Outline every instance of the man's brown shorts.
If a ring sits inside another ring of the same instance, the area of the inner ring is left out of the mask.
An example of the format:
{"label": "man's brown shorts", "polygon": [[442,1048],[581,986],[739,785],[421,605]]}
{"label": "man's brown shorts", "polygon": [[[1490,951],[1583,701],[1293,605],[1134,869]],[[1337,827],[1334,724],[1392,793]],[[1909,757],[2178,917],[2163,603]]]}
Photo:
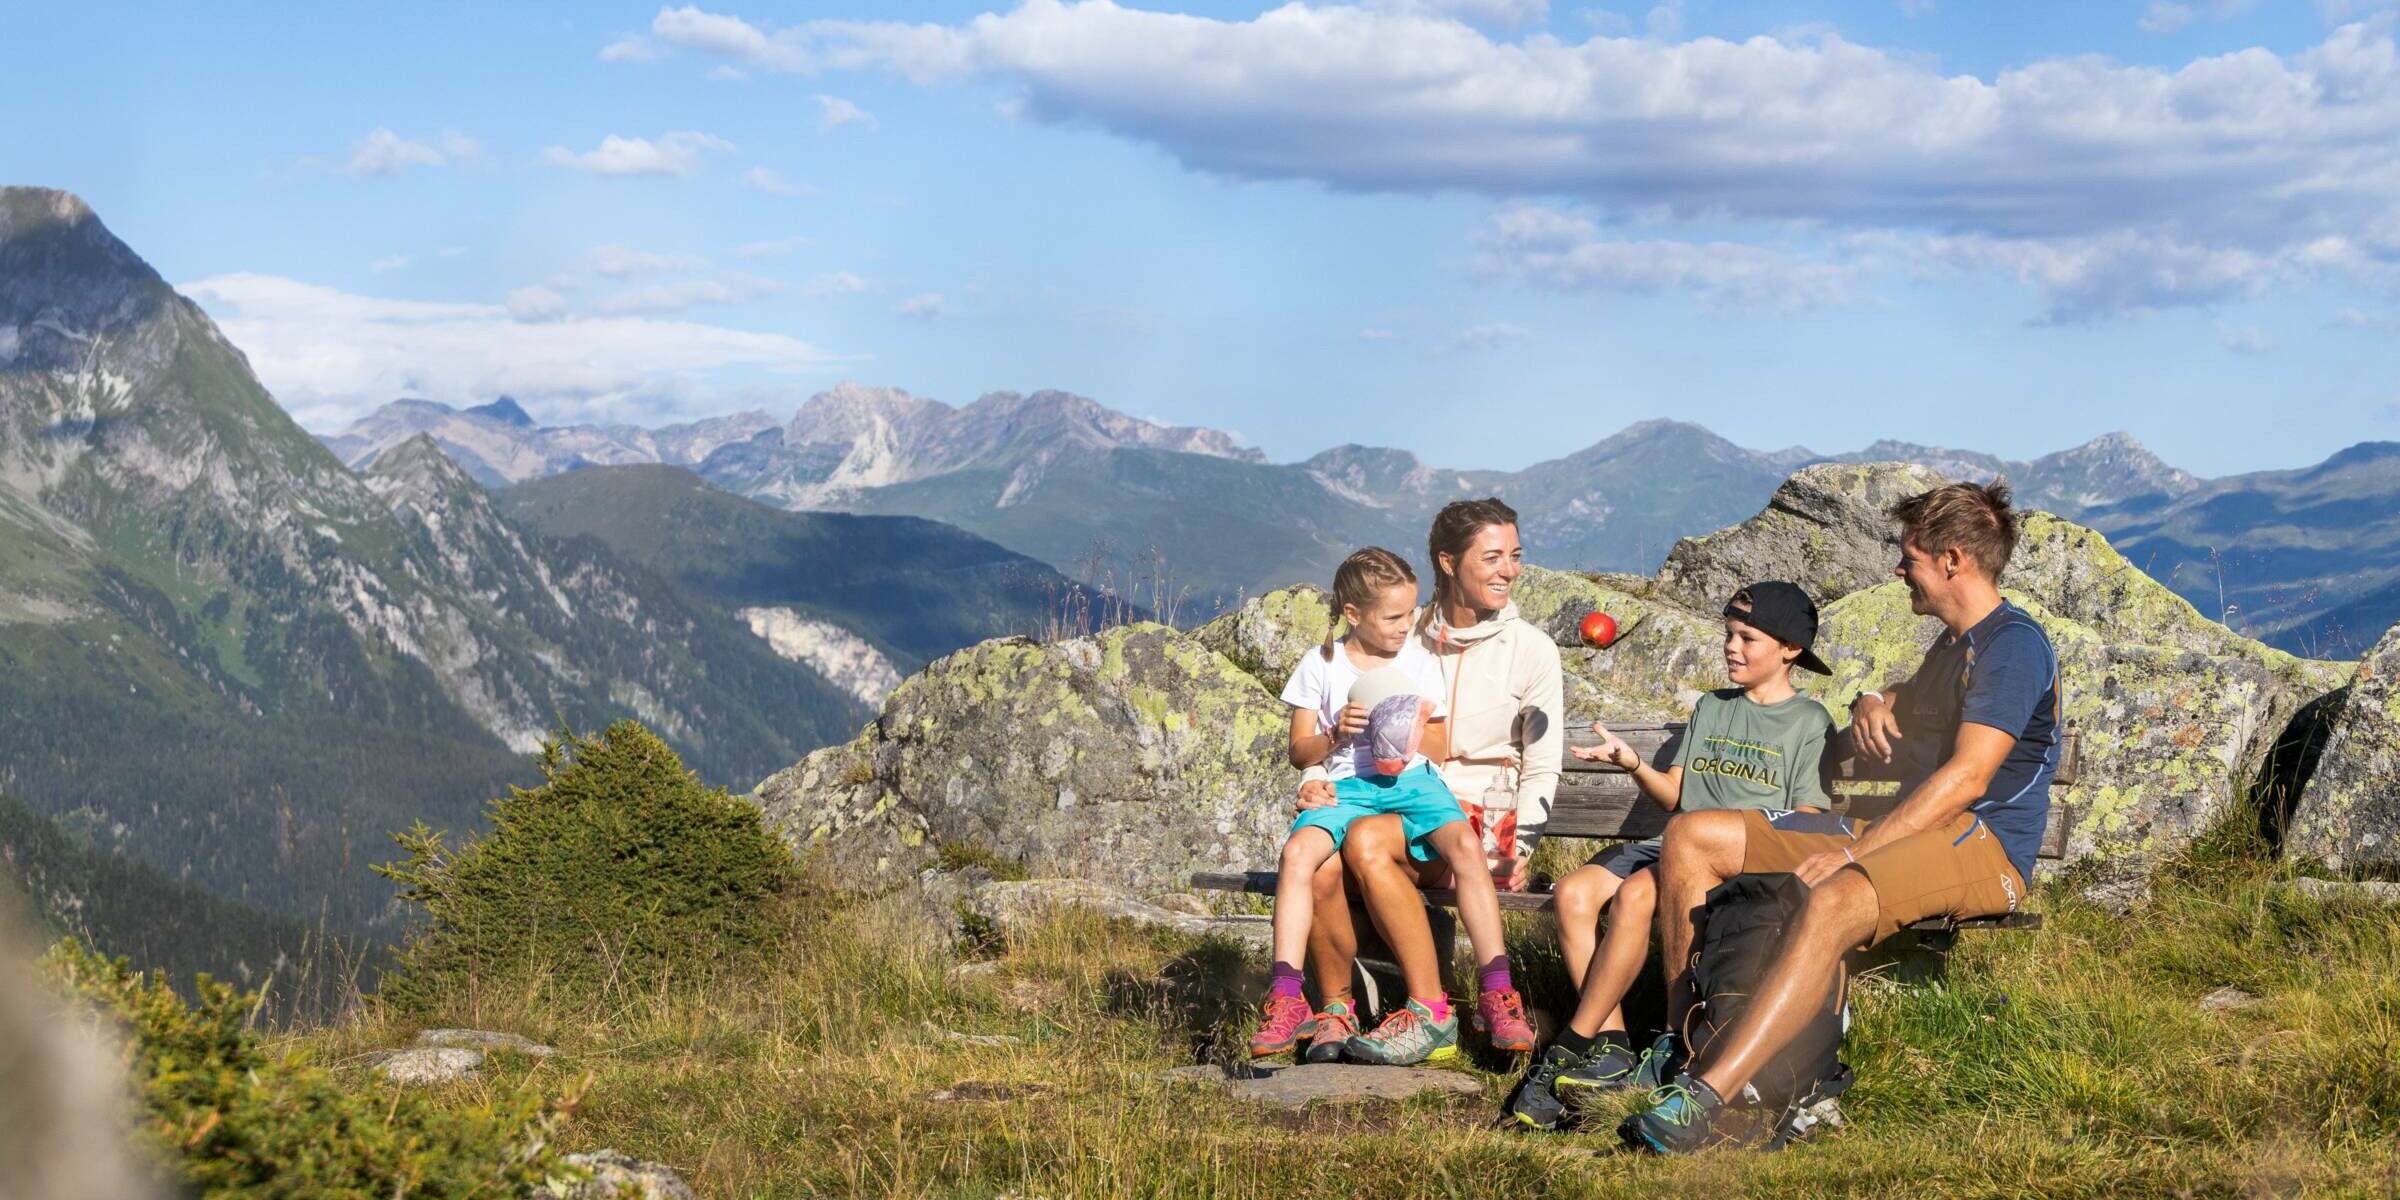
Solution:
{"label": "man's brown shorts", "polygon": [[[1856,865],[1873,886],[1879,905],[1872,944],[1919,920],[1936,917],[1962,918],[1996,916],[2013,912],[2025,898],[2025,885],[1995,835],[1973,813],[1962,813],[1943,826],[1914,834],[1857,857]],[[1851,823],[1831,813],[1745,811],[1744,873],[1790,872],[1811,855],[1848,849],[1867,832],[1870,822]]]}

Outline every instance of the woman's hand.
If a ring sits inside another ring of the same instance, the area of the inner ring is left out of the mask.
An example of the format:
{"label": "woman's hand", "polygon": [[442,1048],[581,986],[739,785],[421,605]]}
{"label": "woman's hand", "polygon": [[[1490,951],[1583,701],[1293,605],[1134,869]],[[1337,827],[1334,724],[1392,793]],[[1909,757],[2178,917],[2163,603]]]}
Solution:
{"label": "woman's hand", "polygon": [[1368,725],[1369,717],[1368,711],[1362,704],[1353,703],[1345,705],[1340,711],[1335,733],[1337,742],[1350,740],[1362,734]]}
{"label": "woman's hand", "polygon": [[1496,856],[1487,856],[1487,862],[1497,890],[1507,892],[1523,892],[1527,887],[1531,878],[1530,859],[1533,848],[1529,845],[1520,845],[1516,856],[1511,860],[1505,862]]}
{"label": "woman's hand", "polygon": [[1336,803],[1336,794],[1334,786],[1329,780],[1313,779],[1302,782],[1295,803],[1295,812],[1330,806]]}

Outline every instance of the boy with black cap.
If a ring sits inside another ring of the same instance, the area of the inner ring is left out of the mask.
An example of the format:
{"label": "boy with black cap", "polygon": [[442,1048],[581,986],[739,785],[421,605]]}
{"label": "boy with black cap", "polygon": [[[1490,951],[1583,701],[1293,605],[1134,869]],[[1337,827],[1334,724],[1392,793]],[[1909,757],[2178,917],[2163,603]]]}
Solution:
{"label": "boy with black cap", "polygon": [[[1818,625],[1817,608],[1801,587],[1770,580],[1741,589],[1725,606],[1724,657],[1733,686],[1698,698],[1672,764],[1663,772],[1647,763],[1621,739],[1596,722],[1599,746],[1569,748],[1580,759],[1607,763],[1631,773],[1643,793],[1671,812],[1704,809],[1823,810],[1831,807],[1819,774],[1824,748],[1836,726],[1823,705],[1792,687],[1792,667],[1830,674],[1812,648]],[[1558,882],[1554,892],[1570,973],[1581,972],[1581,1002],[1571,1023],[1536,1062],[1508,1107],[1519,1122],[1536,1128],[1555,1129],[1566,1112],[1559,1093],[1656,1087],[1680,1053],[1671,1031],[1637,1057],[1626,1032],[1620,1004],[1646,957],[1657,891],[1654,867],[1661,854],[1661,839],[1616,844]],[[1592,930],[1604,905],[1610,908],[1606,940],[1592,952]]]}

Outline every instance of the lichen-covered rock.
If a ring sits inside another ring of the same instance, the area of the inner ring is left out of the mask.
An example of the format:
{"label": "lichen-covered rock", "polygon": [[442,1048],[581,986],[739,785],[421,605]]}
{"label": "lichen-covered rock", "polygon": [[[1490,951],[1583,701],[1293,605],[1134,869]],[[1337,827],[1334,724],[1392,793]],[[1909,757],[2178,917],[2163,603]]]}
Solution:
{"label": "lichen-covered rock", "polygon": [[1762,513],[1732,528],[1678,542],[1657,577],[1659,592],[1701,612],[1715,613],[1739,587],[1762,580],[1783,579],[1803,587],[1822,605],[1890,578],[1898,558],[1899,538],[1887,510],[1897,501],[1948,482],[1932,470],[1906,463],[1822,464],[1800,470],[1779,487]]}
{"label": "lichen-covered rock", "polygon": [[[1522,618],[1547,632],[1561,648],[1564,694],[1569,722],[1578,725],[1605,718],[1619,723],[1682,720],[1702,691],[1724,686],[1722,619],[1655,596],[1643,581],[1623,576],[1593,576],[1527,566],[1512,594]],[[1618,638],[1606,650],[1586,648],[1579,632],[1583,616],[1596,609],[1607,612],[1618,621]]]}
{"label": "lichen-covered rock", "polygon": [[695,1194],[673,1169],[661,1164],[640,1161],[610,1148],[594,1152],[562,1156],[564,1161],[589,1172],[590,1179],[571,1185],[554,1185],[544,1190],[559,1200],[695,1200]]}
{"label": "lichen-covered rock", "polygon": [[2285,846],[2291,854],[2314,858],[2345,873],[2400,869],[2400,625],[2387,632],[2359,665],[2357,673],[2293,815]]}
{"label": "lichen-covered rock", "polygon": [[850,743],[814,751],[800,762],[762,781],[754,795],[768,826],[786,840],[809,868],[834,883],[854,887],[878,885],[904,879],[933,864],[936,854],[934,839],[920,812],[904,801],[877,769],[878,754],[889,753],[872,726]]}
{"label": "lichen-covered rock", "polygon": [[485,1054],[478,1049],[449,1047],[412,1047],[391,1053],[377,1067],[378,1072],[393,1083],[409,1086],[421,1086],[477,1079]]}
{"label": "lichen-covered rock", "polygon": [[1247,672],[1272,694],[1278,695],[1302,655],[1321,646],[1333,624],[1326,593],[1315,587],[1302,585],[1279,589],[1247,600],[1237,610],[1223,615],[1193,631],[1191,636]]}
{"label": "lichen-covered rock", "polygon": [[1209,917],[1174,911],[1145,902],[1124,889],[1074,878],[987,882],[974,890],[967,903],[979,917],[1006,931],[1030,930],[1057,907],[1079,907],[1146,928],[1170,930],[1191,936],[1224,936],[1260,952],[1268,949],[1271,938],[1266,918],[1257,916]]}
{"label": "lichen-covered rock", "polygon": [[[2269,743],[2317,692],[2313,673],[2293,670],[2295,661],[2251,643],[2251,652],[2214,655],[2180,647],[2169,630],[2163,645],[2106,637],[2091,626],[2056,612],[2040,597],[2010,587],[2003,592],[2044,624],[2060,657],[2066,722],[2082,735],[2078,782],[2052,794],[2073,808],[2067,860],[2096,857],[2109,863],[2109,879],[2138,871],[2234,811],[2255,777]],[[1805,688],[1840,713],[1864,687],[1905,679],[1940,630],[1937,621],[1911,614],[1905,587],[1896,581],[1840,599],[1827,609],[1819,649],[1835,672],[1829,679],[1801,676]]]}
{"label": "lichen-covered rock", "polygon": [[839,751],[821,751],[762,787],[761,798],[776,826],[840,879],[901,883],[932,861],[939,843],[971,844],[1041,875],[1086,879],[1152,894],[1183,890],[1194,870],[1244,868],[1271,861],[1286,828],[1297,775],[1283,760],[1288,711],[1240,667],[1188,635],[1152,623],[1048,645],[1021,639],[991,640],[938,661],[897,688],[865,736]]}

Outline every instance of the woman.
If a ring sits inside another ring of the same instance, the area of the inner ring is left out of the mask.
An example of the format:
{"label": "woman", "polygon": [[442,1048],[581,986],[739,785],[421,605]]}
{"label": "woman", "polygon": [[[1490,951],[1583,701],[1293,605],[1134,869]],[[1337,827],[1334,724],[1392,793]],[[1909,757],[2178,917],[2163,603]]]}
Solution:
{"label": "woman", "polygon": [[[1434,595],[1416,633],[1441,664],[1451,725],[1451,751],[1437,769],[1461,801],[1474,802],[1495,786],[1513,780],[1519,822],[1517,861],[1492,867],[1502,889],[1522,890],[1528,878],[1526,863],[1543,830],[1559,776],[1563,738],[1560,659],[1556,645],[1544,632],[1520,618],[1509,596],[1523,565],[1515,512],[1497,498],[1452,502],[1436,516],[1427,540]],[[1326,1002],[1307,1056],[1313,1062],[1338,1056],[1379,1063],[1416,1062],[1456,1042],[1457,1030],[1440,982],[1440,964],[1418,886],[1440,884],[1440,869],[1413,862],[1398,818],[1378,816],[1353,825],[1341,857],[1317,875],[1311,957]],[[1356,944],[1344,882],[1358,890],[1399,964],[1410,999],[1371,1033],[1358,1033],[1348,990]],[[1529,1053],[1535,1042],[1503,955],[1479,965],[1478,1021],[1496,1048]]]}

